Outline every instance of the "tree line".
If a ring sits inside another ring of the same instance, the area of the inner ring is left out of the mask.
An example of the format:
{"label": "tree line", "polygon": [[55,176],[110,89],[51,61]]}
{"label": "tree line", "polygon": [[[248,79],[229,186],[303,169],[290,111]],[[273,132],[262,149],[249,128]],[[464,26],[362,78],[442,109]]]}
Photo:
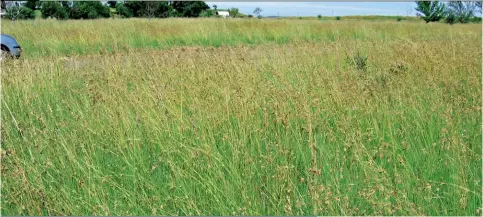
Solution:
{"label": "tree line", "polygon": [[[6,12],[5,17],[12,20],[23,19],[34,19],[35,15],[34,11],[40,9],[42,18],[54,18],[59,20],[70,19],[86,19],[107,18],[112,16],[111,9],[118,16],[122,18],[139,17],[156,18],[179,17],[207,17],[216,16],[217,5],[213,5],[214,11],[203,1],[109,1],[104,4],[99,1],[54,1],[42,2],[39,0],[28,0],[22,4],[16,4],[7,7],[5,0],[1,0],[1,6]],[[481,17],[476,16],[477,13],[481,14],[482,6],[482,1],[453,1],[445,3],[437,1],[416,1],[416,6],[417,16],[421,17],[426,23],[444,21],[449,24],[460,23],[466,23],[474,21],[481,21]],[[232,8],[227,11],[235,18],[239,13],[238,8]],[[261,9],[257,8],[254,12],[260,18]]]}
{"label": "tree line", "polygon": [[477,13],[482,14],[482,1],[453,1],[444,3],[437,1],[416,1],[416,5],[417,16],[420,16],[426,23],[433,22],[439,22],[442,20],[449,24],[460,23],[467,23],[473,21],[481,21],[481,17],[476,16]]}
{"label": "tree line", "polygon": [[[5,1],[2,0],[2,9],[5,9],[5,17],[12,20],[23,19],[35,19],[35,10],[40,10],[42,18],[54,18],[59,20],[72,19],[86,19],[107,18],[112,16],[111,9],[116,14],[122,18],[139,17],[156,18],[179,17],[198,17],[203,16],[205,17],[214,16],[215,14],[205,2],[201,1],[113,1],[109,1],[104,4],[100,1],[55,1],[41,2],[38,0],[29,0],[22,4],[6,5]],[[234,12],[235,8],[229,10]]]}

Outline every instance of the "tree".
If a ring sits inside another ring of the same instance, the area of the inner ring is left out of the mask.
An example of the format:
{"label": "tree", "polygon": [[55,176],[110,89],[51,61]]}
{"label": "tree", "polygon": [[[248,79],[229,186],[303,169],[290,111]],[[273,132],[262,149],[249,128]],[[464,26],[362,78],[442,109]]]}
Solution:
{"label": "tree", "polygon": [[116,8],[117,4],[117,1],[107,1],[107,5],[111,8]]}
{"label": "tree", "polygon": [[74,2],[70,11],[70,17],[73,19],[89,19],[106,18],[110,17],[110,11],[108,7],[103,5],[101,2],[97,1],[87,1],[83,2],[79,1],[75,1],[77,2]]}
{"label": "tree", "polygon": [[171,5],[181,16],[186,17],[198,17],[202,11],[209,9],[209,7],[205,2],[201,1],[173,1]]}
{"label": "tree", "polygon": [[263,10],[259,7],[257,7],[253,12],[255,15],[260,16],[260,15]]}
{"label": "tree", "polygon": [[142,17],[143,10],[145,6],[145,3],[141,1],[126,1],[123,5],[131,11],[133,17]]}
{"label": "tree", "polygon": [[[200,13],[210,8],[205,2],[201,1],[175,1],[171,2],[161,1],[126,1],[124,4],[125,7],[129,9],[134,17],[159,17],[163,18],[168,17],[196,17],[200,16]],[[205,12],[204,16],[208,15]]]}
{"label": "tree", "polygon": [[168,17],[182,17],[182,14],[175,10],[176,9],[172,9],[168,11]]}
{"label": "tree", "polygon": [[239,9],[237,8],[231,8],[229,11],[230,15],[235,18],[239,13]]}
{"label": "tree", "polygon": [[477,9],[477,4],[474,3],[476,2],[470,2],[454,1],[452,2],[448,2],[447,7],[447,11],[448,18],[453,19],[455,19],[452,21],[463,23],[468,23],[473,18],[475,13]]}
{"label": "tree", "polygon": [[117,3],[116,6],[116,10],[118,14],[119,15],[123,18],[129,18],[133,16],[133,14],[131,10],[127,7],[126,7],[124,3]]}
{"label": "tree", "polygon": [[445,20],[445,24],[446,23],[451,25],[457,22],[457,18],[454,14],[450,13],[448,14],[447,15],[447,16]]}
{"label": "tree", "polygon": [[163,1],[159,1],[157,2],[156,11],[156,17],[165,18],[169,17],[170,16],[170,12],[174,10],[173,9],[168,3],[168,2]]}
{"label": "tree", "polygon": [[209,9],[209,6],[205,2],[201,1],[139,1],[127,1],[123,4],[118,6],[123,12],[125,17],[131,16],[136,17],[150,17],[148,18],[157,17],[163,18],[168,17],[199,17],[202,12],[204,12],[202,16],[211,16],[212,13],[204,11]]}
{"label": "tree", "polygon": [[170,16],[170,12],[172,11],[172,7],[170,6],[168,2],[162,1],[129,1],[124,3],[124,6],[131,11],[132,16],[137,17],[148,17],[150,18],[155,17],[159,17],[164,18]]}
{"label": "tree", "polygon": [[417,15],[422,17],[422,19],[427,23],[440,21],[443,17],[444,19],[445,11],[445,5],[441,3],[438,1],[416,1],[417,7],[414,9],[419,12],[418,13]]}
{"label": "tree", "polygon": [[156,16],[157,4],[157,2],[153,1],[149,1],[145,2],[145,15],[149,18],[151,19],[152,18]]}
{"label": "tree", "polygon": [[480,13],[481,15],[482,11],[482,1],[476,1],[475,4],[477,8],[476,11]]}
{"label": "tree", "polygon": [[22,6],[11,6],[7,8],[5,12],[5,16],[6,18],[11,20],[28,19],[34,19],[35,17],[34,11],[32,9]]}
{"label": "tree", "polygon": [[68,12],[67,10],[61,3],[53,1],[42,2],[41,13],[43,18],[45,19],[50,17],[51,18],[55,18],[59,20],[66,19],[68,18]]}
{"label": "tree", "polygon": [[64,7],[68,12],[73,5],[73,2],[71,1],[62,1],[60,2],[63,7]]}
{"label": "tree", "polygon": [[214,4],[213,7],[216,12],[217,10],[217,5]]}
{"label": "tree", "polygon": [[31,9],[32,10],[36,10],[37,7],[40,6],[40,1],[38,0],[27,0],[27,2],[23,5],[26,7]]}

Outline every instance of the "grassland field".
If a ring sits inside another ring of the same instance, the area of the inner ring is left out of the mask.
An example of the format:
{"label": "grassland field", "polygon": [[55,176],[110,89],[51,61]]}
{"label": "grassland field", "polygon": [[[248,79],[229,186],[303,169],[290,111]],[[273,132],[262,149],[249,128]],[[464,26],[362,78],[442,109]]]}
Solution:
{"label": "grassland field", "polygon": [[[1,32],[15,36],[25,51],[19,60],[3,61],[1,68],[1,215],[482,215],[482,24],[447,25],[439,23],[342,20],[338,21],[239,19],[107,19],[76,21],[35,20],[31,21],[1,21]],[[351,60],[357,53],[367,57],[366,65]]]}

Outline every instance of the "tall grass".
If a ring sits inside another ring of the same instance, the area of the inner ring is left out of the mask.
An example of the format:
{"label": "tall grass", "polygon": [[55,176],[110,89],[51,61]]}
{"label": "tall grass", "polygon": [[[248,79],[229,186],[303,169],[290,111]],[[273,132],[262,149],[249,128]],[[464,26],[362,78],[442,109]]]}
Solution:
{"label": "tall grass", "polygon": [[107,19],[91,22],[71,20],[67,21],[49,21],[41,20],[12,22],[7,20],[2,20],[2,33],[10,34],[18,38],[25,51],[24,58],[49,56],[118,53],[124,53],[134,49],[154,48],[164,50],[172,47],[201,45],[202,46],[220,46],[272,44],[285,44],[295,42],[316,42],[348,40],[369,41],[376,43],[382,43],[387,40],[394,41],[402,41],[437,40],[446,41],[453,37],[463,37],[467,34],[479,34],[474,30],[481,29],[481,25],[475,24],[453,27],[442,25],[435,25],[430,26],[420,23],[375,22],[339,21],[322,22],[315,20],[282,20],[234,19],[230,20],[218,19],[180,19],[163,20],[159,19],[132,19],[128,20],[114,19]]}
{"label": "tall grass", "polygon": [[[342,22],[338,25],[296,21],[224,21],[180,19],[171,21],[121,20],[53,22],[49,21],[21,22],[3,24],[2,32],[14,32],[27,51],[24,58],[2,64],[2,214],[7,215],[481,215],[482,196],[481,31],[481,25],[433,25]],[[359,51],[368,57],[364,72],[345,60]],[[104,43],[129,47],[109,54],[98,55],[95,46]],[[175,41],[163,50],[147,42],[155,38],[162,42]],[[215,40],[231,46],[210,47]],[[278,37],[290,37],[286,43],[277,43]],[[188,42],[179,45],[179,37]]]}

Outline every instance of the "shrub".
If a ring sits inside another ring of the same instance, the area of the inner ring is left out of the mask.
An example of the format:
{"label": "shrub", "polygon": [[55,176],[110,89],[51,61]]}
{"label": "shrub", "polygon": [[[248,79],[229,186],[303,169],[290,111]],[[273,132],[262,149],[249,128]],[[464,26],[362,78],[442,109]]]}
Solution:
{"label": "shrub", "polygon": [[66,8],[60,4],[62,3],[50,1],[48,2],[43,2],[42,5],[41,10],[42,18],[46,19],[47,18],[55,18],[59,20],[66,19],[68,18],[68,12]]}
{"label": "shrub", "polygon": [[214,16],[214,14],[212,10],[205,10],[201,12],[199,16],[202,17],[210,17]]}
{"label": "shrub", "polygon": [[321,20],[322,16],[320,14],[317,16],[319,20],[320,18]]}
{"label": "shrub", "polygon": [[12,20],[25,19],[33,19],[35,18],[35,14],[34,11],[29,8],[22,6],[10,6],[12,7],[8,7],[5,12],[6,13],[5,17],[8,19]]}
{"label": "shrub", "polygon": [[337,19],[335,20],[341,20],[341,17],[339,16],[334,17]]}
{"label": "shrub", "polygon": [[402,18],[400,17],[398,17],[396,18],[397,22],[403,21],[402,20]]}
{"label": "shrub", "polygon": [[476,16],[472,18],[471,21],[472,22],[477,23],[481,23],[482,21],[482,17],[476,17]]}
{"label": "shrub", "polygon": [[254,16],[250,14],[249,13],[248,17],[251,18]]}
{"label": "shrub", "polygon": [[348,63],[356,67],[357,70],[364,72],[366,71],[366,69],[368,57],[367,55],[362,55],[358,52],[357,54],[351,57],[348,57]]}

